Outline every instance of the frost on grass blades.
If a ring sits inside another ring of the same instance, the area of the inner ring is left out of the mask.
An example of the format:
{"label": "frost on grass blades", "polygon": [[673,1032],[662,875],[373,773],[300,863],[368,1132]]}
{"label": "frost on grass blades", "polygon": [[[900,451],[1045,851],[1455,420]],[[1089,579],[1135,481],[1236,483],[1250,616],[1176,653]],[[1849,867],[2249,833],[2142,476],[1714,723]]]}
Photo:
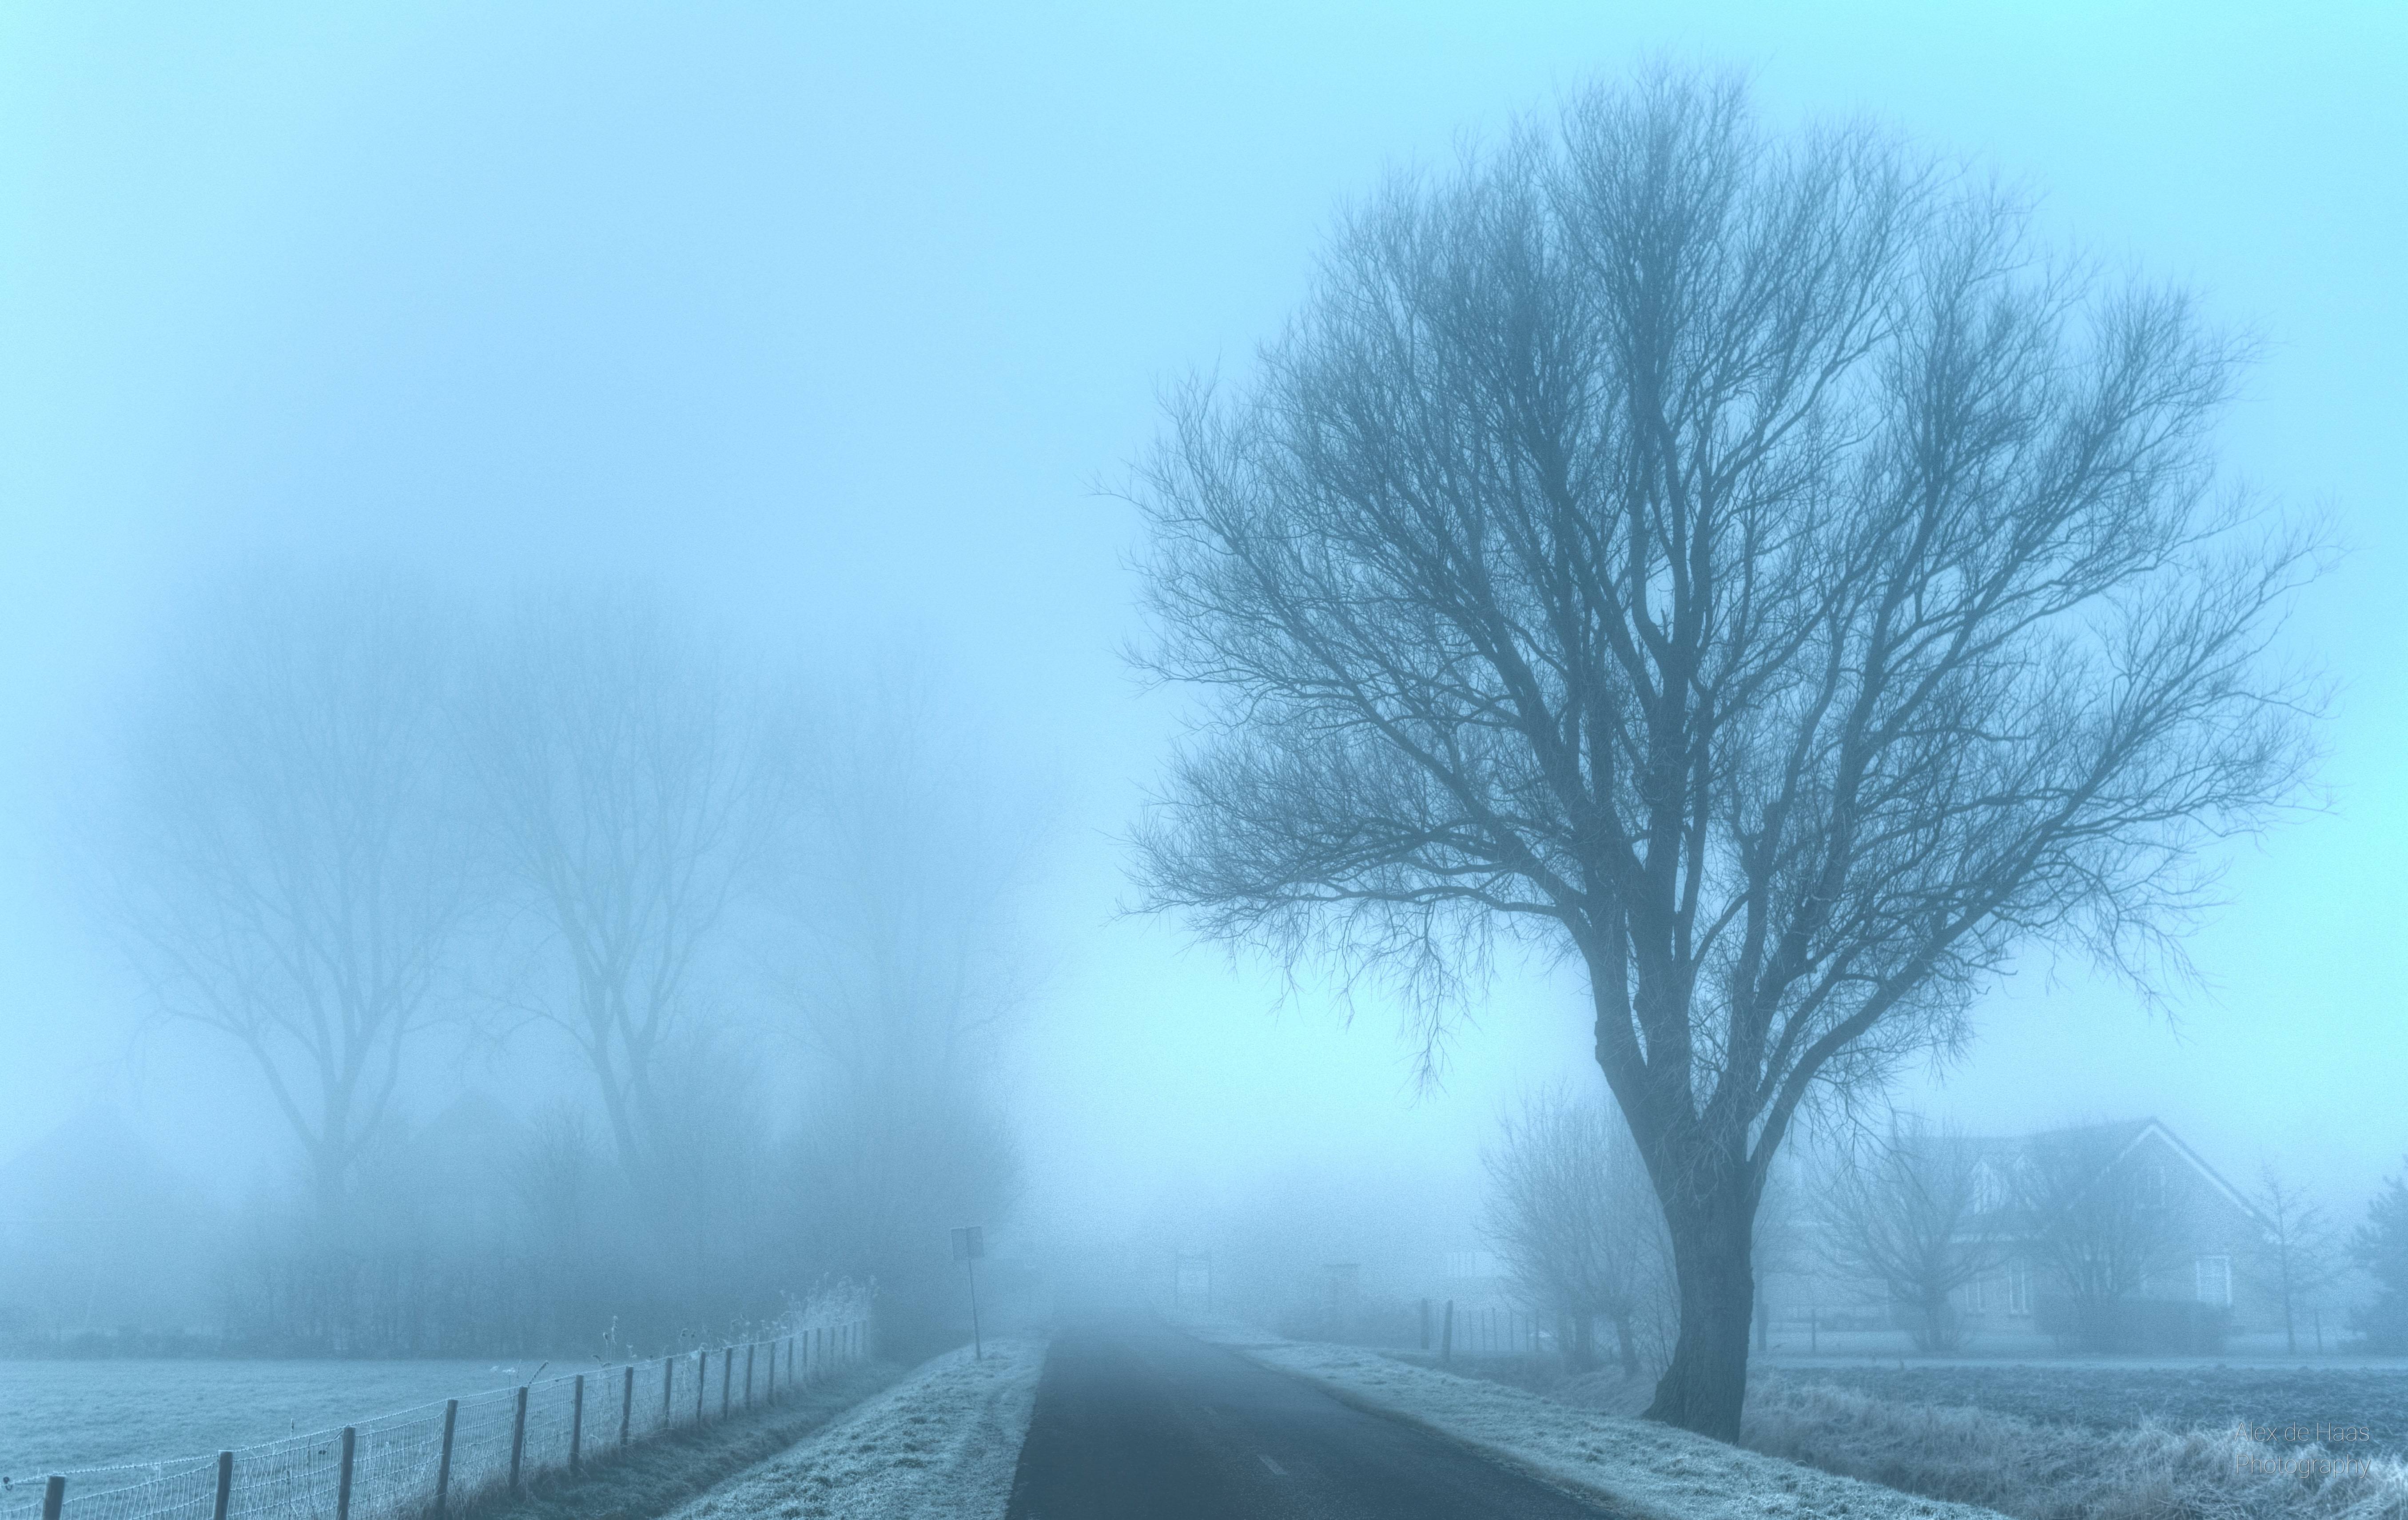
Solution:
{"label": "frost on grass blades", "polygon": [[348,1427],[321,1430],[227,1452],[17,1478],[0,1488],[0,1520],[122,1520],[168,1515],[182,1520],[305,1514],[356,1520],[443,1513],[476,1498],[519,1488],[543,1475],[572,1472],[624,1447],[678,1429],[706,1425],[775,1400],[785,1391],[863,1359],[868,1353],[869,1323],[857,1318],[836,1324],[792,1325],[772,1337],[636,1363],[615,1364],[420,1406]]}

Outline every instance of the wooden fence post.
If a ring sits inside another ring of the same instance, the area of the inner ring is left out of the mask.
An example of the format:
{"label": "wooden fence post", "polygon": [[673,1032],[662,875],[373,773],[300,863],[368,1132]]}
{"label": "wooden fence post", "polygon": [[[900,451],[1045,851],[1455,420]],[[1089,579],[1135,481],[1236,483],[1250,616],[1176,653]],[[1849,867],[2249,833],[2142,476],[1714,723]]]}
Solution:
{"label": "wooden fence post", "polygon": [[458,1401],[454,1398],[446,1401],[434,1512],[436,1520],[443,1520],[448,1494],[448,1487],[452,1466]]}
{"label": "wooden fence post", "polygon": [[723,1351],[723,1400],[722,1407],[723,1420],[730,1413],[731,1402],[733,1361],[733,1349],[732,1345]]}
{"label": "wooden fence post", "polygon": [[753,1386],[757,1343],[749,1343],[746,1348],[747,1353],[746,1361],[747,1375],[744,1386],[744,1406],[747,1411],[752,1410],[753,1398]]}
{"label": "wooden fence post", "polygon": [[227,1520],[230,1504],[234,1453],[230,1451],[222,1451],[219,1455],[213,1520]]}
{"label": "wooden fence post", "polygon": [[701,1425],[705,1413],[707,1392],[707,1370],[708,1352],[706,1348],[697,1352],[697,1374],[696,1412],[695,1421],[697,1426]]}
{"label": "wooden fence post", "polygon": [[631,1362],[624,1369],[623,1399],[623,1413],[619,1443],[623,1447],[629,1445],[631,1432],[633,1386],[635,1375],[635,1368]]}
{"label": "wooden fence post", "polygon": [[666,1430],[670,1427],[673,1417],[673,1376],[676,1360],[675,1356],[664,1356],[664,1378],[662,1427]]}
{"label": "wooden fence post", "polygon": [[575,1376],[573,1386],[572,1423],[569,1460],[569,1470],[573,1478],[581,1471],[581,1433],[585,1388],[585,1374],[580,1373]]}
{"label": "wooden fence post", "polygon": [[521,1385],[516,1389],[514,1422],[509,1475],[509,1491],[514,1496],[522,1491],[522,1470],[528,1391],[527,1385]]}
{"label": "wooden fence post", "polygon": [[1455,1300],[1445,1300],[1442,1324],[1440,1351],[1442,1363],[1451,1362],[1455,1323]]}
{"label": "wooden fence post", "polygon": [[341,1429],[337,1511],[337,1520],[349,1520],[353,1482],[356,1438],[355,1427],[346,1427]]}
{"label": "wooden fence post", "polygon": [[64,1501],[65,1483],[64,1475],[50,1475],[47,1481],[42,1508],[43,1520],[60,1520]]}

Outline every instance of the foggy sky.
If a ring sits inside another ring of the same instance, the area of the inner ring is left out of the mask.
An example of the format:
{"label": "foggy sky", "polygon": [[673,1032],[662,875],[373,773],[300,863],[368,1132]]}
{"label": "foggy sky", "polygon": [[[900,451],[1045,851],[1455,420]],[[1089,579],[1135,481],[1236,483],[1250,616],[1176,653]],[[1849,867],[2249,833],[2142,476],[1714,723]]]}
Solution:
{"label": "foggy sky", "polygon": [[2214,315],[2266,340],[2225,435],[2235,479],[2333,516],[2352,555],[2307,598],[2288,643],[2340,682],[2324,774],[2332,806],[2237,853],[2221,911],[2195,947],[2213,985],[2173,998],[2178,1032],[2079,965],[2036,966],[1984,1006],[1971,1058],[1914,1099],[1981,1131],[2155,1113],[2243,1181],[2263,1151],[2354,1206],[2408,1148],[2408,1035],[2390,971],[2408,810],[2396,785],[2408,725],[2407,553],[2392,446],[2407,412],[2408,247],[2408,22],[2397,9],[2000,5],[1942,20],[1931,7],[1644,6],[1117,7],[139,7],[35,0],[0,14],[0,1155],[100,1091],[124,1088],[160,1128],[238,1150],[263,1138],[209,1094],[242,1072],[190,1041],[156,1046],[136,1079],[121,1062],[139,1004],[59,888],[51,800],[82,765],[174,587],[254,555],[394,560],[488,593],[532,577],[640,578],[776,651],[834,672],[898,643],[939,668],[1018,765],[1056,777],[1067,822],[1025,914],[1040,970],[1013,1084],[1041,1201],[1145,1198],[1312,1165],[1391,1166],[1464,1188],[1502,1094],[1567,1072],[1594,1080],[1578,985],[1516,977],[1461,1041],[1444,1091],[1416,1097],[1390,1011],[1367,1000],[1351,1030],[1312,995],[1272,1018],[1269,976],[1187,944],[1176,925],[1116,919],[1124,829],[1181,711],[1128,677],[1135,512],[1108,493],[1154,428],[1156,388],[1192,368],[1238,374],[1297,300],[1334,208],[1398,164],[1436,162],[1573,81],[1660,56],[1749,67],[1772,121],[1861,111],[2041,193],[2044,229],[2201,289]]}

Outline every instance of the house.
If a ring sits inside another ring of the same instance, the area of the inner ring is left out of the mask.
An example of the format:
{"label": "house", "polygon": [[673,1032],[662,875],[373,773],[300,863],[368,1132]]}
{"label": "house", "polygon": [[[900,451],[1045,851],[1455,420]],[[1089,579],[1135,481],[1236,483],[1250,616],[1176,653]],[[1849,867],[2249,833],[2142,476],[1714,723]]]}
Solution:
{"label": "house", "polygon": [[1774,1325],[1806,1329],[1809,1345],[1831,1332],[1881,1327],[1916,1332],[1918,1345],[2048,1341],[2067,1349],[2213,1354],[2228,1335],[2278,1329],[2284,1317],[2279,1293],[2260,1270],[2271,1229],[2248,1197],[2160,1122],[2143,1119],[1996,1139],[1927,1134],[1915,1137],[1908,1163],[1915,1217],[1899,1235],[1953,1240],[1956,1257],[1980,1263],[1976,1274],[1949,1292],[1947,1335],[1934,1334],[1928,1305],[1910,1301],[1898,1283],[1848,1276],[1828,1264],[1851,1254],[1828,1249],[1844,1214],[1803,1198],[1779,1252],[1769,1252],[1759,1339]]}

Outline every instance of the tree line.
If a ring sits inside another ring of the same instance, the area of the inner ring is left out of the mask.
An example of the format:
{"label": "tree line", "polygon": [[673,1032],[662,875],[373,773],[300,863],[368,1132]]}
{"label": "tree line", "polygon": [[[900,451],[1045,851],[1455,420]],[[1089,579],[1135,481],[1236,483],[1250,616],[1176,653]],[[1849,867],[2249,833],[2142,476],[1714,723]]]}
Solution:
{"label": "tree line", "polygon": [[[406,577],[261,572],[195,595],[172,628],[90,809],[95,902],[160,1019],[204,1029],[245,1054],[301,1162],[295,1188],[252,1203],[219,1268],[223,1330],[243,1343],[356,1352],[548,1350],[609,1338],[652,1347],[785,1312],[788,1298],[837,1281],[874,1290],[902,1343],[943,1333],[953,1314],[938,1271],[948,1223],[993,1218],[1009,1201],[1017,1169],[989,1074],[1018,986],[1009,921],[1035,834],[926,681],[903,669],[833,694],[639,595],[553,589],[483,611]],[[483,1080],[541,1098],[457,1142],[482,1143],[496,1206],[423,1182],[448,1094]]]}
{"label": "tree line", "polygon": [[[2306,1190],[2268,1163],[2240,1202],[2249,1212],[2243,1240],[2209,1243],[2192,1209],[2148,1169],[2122,1166],[2131,1126],[2081,1125],[2016,1140],[1982,1140],[1912,1114],[1893,1114],[1885,1129],[1825,1136],[1776,1177],[1760,1231],[1757,1270],[1818,1275],[1838,1293],[1823,1310],[1872,1310],[1925,1354],[1956,1354],[1972,1341],[1968,1290],[2019,1273],[2023,1295],[2008,1306],[2068,1351],[2163,1350],[2185,1339],[2168,1311],[2215,1315],[2214,1305],[2151,1298],[2203,1253],[2240,1248],[2229,1260],[2233,1278],[2272,1318],[2289,1355],[2313,1341],[2316,1349],[2397,1355],[2408,1342],[2408,1179],[2388,1179],[2356,1228],[2346,1228]],[[1505,1116],[1487,1152],[1486,1234],[1526,1304],[1552,1322],[1568,1368],[1585,1372],[1611,1359],[1627,1378],[1660,1372],[1670,1354],[1678,1313],[1671,1242],[1626,1124],[1598,1097],[1560,1087],[1529,1094]],[[1769,1326],[1758,1313],[1759,1350]]]}

